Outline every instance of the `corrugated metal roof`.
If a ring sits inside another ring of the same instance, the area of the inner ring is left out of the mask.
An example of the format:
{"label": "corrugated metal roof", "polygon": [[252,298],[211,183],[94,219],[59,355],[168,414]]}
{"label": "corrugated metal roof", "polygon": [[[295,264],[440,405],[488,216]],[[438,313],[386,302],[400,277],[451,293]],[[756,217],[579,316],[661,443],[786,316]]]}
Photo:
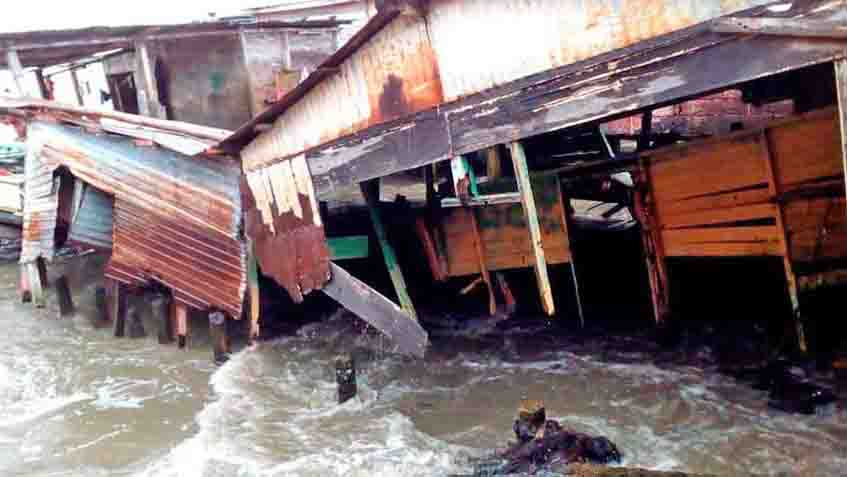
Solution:
{"label": "corrugated metal roof", "polygon": [[[154,280],[172,288],[176,300],[197,308],[218,307],[239,318],[246,281],[246,253],[241,234],[241,203],[239,187],[240,168],[237,161],[227,158],[192,157],[157,147],[136,146],[132,139],[121,136],[89,133],[78,127],[34,121],[29,125],[28,140],[33,147],[27,161],[27,192],[25,206],[24,261],[30,261],[39,255],[51,258],[53,251],[53,232],[58,204],[53,183],[53,171],[61,166],[67,167],[72,175],[114,199],[113,251],[106,275],[132,286],[142,286]],[[94,239],[102,241],[102,223]]]}

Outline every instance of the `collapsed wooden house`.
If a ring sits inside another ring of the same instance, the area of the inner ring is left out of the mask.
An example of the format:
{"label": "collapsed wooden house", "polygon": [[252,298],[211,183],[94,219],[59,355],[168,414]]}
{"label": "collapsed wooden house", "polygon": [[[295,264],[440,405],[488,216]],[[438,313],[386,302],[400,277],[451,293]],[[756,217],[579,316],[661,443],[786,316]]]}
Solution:
{"label": "collapsed wooden house", "polygon": [[[787,287],[798,316],[798,269],[830,269],[841,259],[838,234],[843,217],[843,133],[833,109],[727,137],[660,150],[649,129],[653,110],[731,89],[739,89],[755,104],[790,99],[797,114],[837,103],[842,116],[845,106],[843,17],[847,11],[840,1],[758,2],[679,1],[612,2],[437,0],[385,2],[362,30],[287,96],[238,130],[219,147],[241,157],[251,199],[244,204],[260,211],[262,225],[247,231],[259,243],[277,235],[303,241],[296,256],[320,248],[314,241],[321,238],[319,221],[288,220],[293,198],[285,173],[308,174],[320,202],[362,188],[398,299],[412,319],[415,313],[404,278],[380,223],[379,182],[399,173],[417,170],[428,191],[418,230],[435,279],[480,274],[494,308],[492,271],[533,266],[544,310],[555,312],[547,264],[580,261],[569,248],[569,223],[574,220],[571,198],[558,181],[608,182],[616,172],[631,172],[637,180],[625,180],[638,199],[629,203],[642,226],[657,322],[665,320],[669,310],[665,257],[778,256],[784,259]],[[275,276],[294,295],[320,287],[330,277],[324,264],[307,260],[284,263],[259,249],[257,256],[262,270]],[[534,142],[566,142],[574,130],[593,130],[609,147],[598,162],[575,161],[544,147],[528,147]],[[644,125],[634,151],[622,152],[605,137],[601,124],[633,115],[643,115]],[[500,156],[511,159],[506,188],[483,189],[502,180]],[[439,191],[445,170],[430,165],[451,161],[447,192]],[[480,182],[473,172],[488,168],[493,173]]]}

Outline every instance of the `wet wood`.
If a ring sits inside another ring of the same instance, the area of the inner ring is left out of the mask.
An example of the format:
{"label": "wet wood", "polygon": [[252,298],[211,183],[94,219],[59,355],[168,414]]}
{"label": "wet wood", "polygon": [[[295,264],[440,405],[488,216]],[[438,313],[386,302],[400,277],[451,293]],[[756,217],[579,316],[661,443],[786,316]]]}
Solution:
{"label": "wet wood", "polygon": [[[834,62],[836,87],[837,91],[838,114],[840,130],[839,134],[841,149],[840,154],[843,174],[842,177],[847,178],[847,59],[839,59]],[[847,179],[845,181],[845,186],[847,189]]]}
{"label": "wet wood", "polygon": [[471,208],[469,216],[471,220],[471,227],[473,234],[476,256],[478,260],[481,273],[482,279],[486,286],[489,297],[489,313],[493,316],[496,312],[496,301],[492,282],[486,261],[480,230],[475,211]]}
{"label": "wet wood", "polygon": [[9,49],[6,53],[6,63],[10,71],[11,72],[17,95],[21,97],[27,96],[23,85],[23,79],[25,74],[17,51],[13,49]]}
{"label": "wet wood", "polygon": [[757,18],[735,17],[717,18],[713,23],[712,30],[719,33],[736,34],[753,34],[816,38],[847,39],[847,26],[844,22],[815,19],[787,18]]}
{"label": "wet wood", "polygon": [[331,262],[332,278],[322,290],[329,296],[350,311],[376,328],[393,341],[400,352],[414,356],[423,357],[428,343],[428,337],[423,328],[402,309],[391,301],[335,264]]}
{"label": "wet wood", "polygon": [[171,299],[168,295],[162,294],[158,294],[153,299],[151,303],[151,310],[154,322],[158,324],[158,340],[159,344],[171,344],[175,339],[175,332],[170,314]]}
{"label": "wet wood", "polygon": [[179,349],[185,349],[188,345],[189,332],[188,317],[188,309],[187,305],[175,301],[172,308],[174,325],[177,337],[177,345]]}
{"label": "wet wood", "polygon": [[650,166],[647,161],[643,161],[638,172],[638,180],[633,202],[633,212],[640,224],[642,243],[650,288],[651,300],[653,307],[654,319],[657,324],[665,323],[670,315],[670,296],[664,245],[662,241],[662,236],[656,216],[656,206],[651,194],[652,186]]}
{"label": "wet wood", "polygon": [[379,209],[379,189],[380,185],[379,180],[376,180],[361,184],[361,190],[367,203],[373,227],[381,248],[384,260],[402,308],[404,309],[410,318],[417,321],[417,315],[406,285],[405,280],[393,247],[388,240]]}
{"label": "wet wood", "polygon": [[46,297],[44,289],[46,285],[42,278],[42,274],[40,272],[38,262],[31,262],[24,265],[27,271],[28,279],[30,287],[32,302],[36,307],[41,308],[46,307]]}
{"label": "wet wood", "polygon": [[28,303],[32,301],[31,285],[30,285],[28,268],[25,263],[24,264],[19,265],[19,296],[21,303]]}
{"label": "wet wood", "polygon": [[215,310],[208,314],[209,327],[210,337],[212,342],[213,352],[213,359],[214,363],[219,365],[225,363],[229,358],[231,354],[231,348],[230,339],[227,328],[227,317],[225,313],[220,311]]}
{"label": "wet wood", "polygon": [[564,475],[575,477],[716,477],[708,474],[697,474],[674,471],[658,471],[636,468],[615,467],[587,464],[572,464],[567,467]]}
{"label": "wet wood", "polygon": [[506,312],[509,315],[514,314],[517,308],[517,303],[513,294],[509,286],[504,273],[500,272],[495,272],[494,275],[501,293],[504,299]]}
{"label": "wet wood", "polygon": [[102,326],[109,323],[110,319],[107,292],[106,287],[97,287],[95,290],[95,307],[96,311],[95,322],[95,326]]}
{"label": "wet wood", "polygon": [[484,152],[486,161],[486,174],[489,179],[495,179],[500,177],[503,175],[502,166],[502,158],[500,152],[499,146],[488,147]]}
{"label": "wet wood", "polygon": [[77,102],[79,106],[84,106],[84,97],[82,87],[79,80],[77,70],[74,68],[70,68],[70,74],[73,88],[76,96]]}
{"label": "wet wood", "polygon": [[138,339],[146,337],[146,332],[143,325],[141,310],[137,304],[132,304],[128,306],[127,317],[128,337],[134,339]]}
{"label": "wet wood", "polygon": [[459,295],[466,295],[472,291],[477,287],[485,283],[482,277],[480,277],[475,279],[470,283],[460,290]]}
{"label": "wet wood", "polygon": [[[808,351],[799,300],[799,295],[796,276],[794,271],[791,254],[791,246],[786,232],[783,214],[782,205],[778,203],[775,208],[775,219],[782,256],[784,271],[789,295],[792,306],[792,314],[794,319],[799,349],[804,353]],[[778,196],[781,192],[780,173],[775,163],[774,157],[771,152],[771,137],[766,129],[760,136],[762,151],[762,156],[767,165],[768,181],[769,192],[774,196]]]}
{"label": "wet wood", "polygon": [[75,311],[70,288],[67,277],[63,275],[57,278],[54,284],[58,300],[61,317],[67,317],[73,315]]}
{"label": "wet wood", "polygon": [[258,266],[254,246],[251,241],[248,256],[248,274],[249,306],[250,304],[249,315],[248,343],[252,345],[258,340],[260,333],[259,321],[260,317],[260,301],[261,299]]}
{"label": "wet wood", "polygon": [[110,321],[113,323],[114,329],[114,337],[124,337],[126,330],[126,303],[127,299],[125,285],[115,280],[107,280],[108,304]]}
{"label": "wet wood", "polygon": [[434,280],[438,282],[442,282],[446,280],[448,276],[435,244],[435,242],[423,216],[418,216],[415,220],[415,227],[416,233],[422,245]]}
{"label": "wet wood", "polygon": [[521,195],[523,209],[529,231],[534,257],[534,267],[544,310],[551,317],[555,312],[555,306],[547,269],[547,264],[541,236],[541,230],[535,198],[530,180],[529,171],[526,157],[522,145],[518,142],[512,142],[511,147],[511,154],[519,191]]}
{"label": "wet wood", "polygon": [[338,404],[343,404],[356,396],[357,392],[357,387],[356,370],[354,358],[349,354],[343,354],[335,358],[335,371],[338,394]]}

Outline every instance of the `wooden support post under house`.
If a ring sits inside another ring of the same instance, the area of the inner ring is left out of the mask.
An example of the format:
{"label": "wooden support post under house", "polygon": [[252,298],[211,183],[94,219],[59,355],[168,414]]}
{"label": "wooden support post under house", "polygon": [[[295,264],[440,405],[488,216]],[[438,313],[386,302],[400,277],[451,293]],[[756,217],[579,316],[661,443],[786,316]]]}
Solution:
{"label": "wooden support post under house", "polygon": [[431,233],[430,232],[423,217],[416,217],[415,224],[416,232],[420,240],[422,245],[435,281],[440,282],[446,281],[448,277],[446,269],[443,264]]}
{"label": "wooden support post under house", "polygon": [[46,307],[46,297],[44,289],[46,285],[42,277],[38,261],[25,264],[28,280],[30,287],[32,301],[35,306],[39,308],[42,308]]}
{"label": "wooden support post under house", "polygon": [[114,337],[125,337],[126,326],[126,290],[124,285],[115,280],[109,280],[107,285],[108,295],[108,302],[110,321],[114,324]]}
{"label": "wooden support post under house", "polygon": [[[568,206],[569,202],[562,194],[562,223],[565,230],[565,235],[567,238],[567,247],[570,252],[570,259],[569,263],[573,284],[579,318],[581,327],[585,327],[585,319],[580,289],[573,248],[572,248],[570,239],[571,235],[570,233],[569,208]],[[557,186],[561,192],[561,186],[557,179]]]}
{"label": "wooden support post under house", "polygon": [[129,338],[138,339],[146,336],[142,320],[141,312],[136,304],[130,304],[127,308],[126,319],[128,326],[128,334]]}
{"label": "wooden support post under house", "polygon": [[74,90],[76,95],[77,101],[79,106],[84,106],[84,96],[81,84],[80,83],[78,75],[77,70],[71,67],[70,73]]}
{"label": "wooden support post under house", "polygon": [[845,194],[847,194],[847,59],[839,59],[834,62],[838,109],[839,120],[842,151],[842,164],[845,178]]}
{"label": "wooden support post under house", "polygon": [[[782,204],[776,200],[774,213],[783,263],[786,282],[792,306],[792,312],[800,351],[804,353],[808,352],[799,300],[799,295],[796,276],[793,267],[790,244],[785,225]],[[773,157],[770,136],[766,129],[760,137],[764,158],[766,162],[766,172],[770,197],[779,197],[782,188],[779,179],[779,172]]]}
{"label": "wooden support post under house", "polygon": [[[451,159],[451,168],[456,195],[463,204],[470,198],[479,196],[477,181],[473,170],[467,158],[462,156]],[[486,285],[489,297],[489,313],[493,316],[496,312],[496,300],[490,275],[485,259],[484,244],[482,239],[476,212],[471,206],[469,216],[471,223],[471,229],[473,233],[474,245],[482,278]]]}
{"label": "wooden support post under house", "polygon": [[47,268],[45,259],[42,257],[38,257],[35,263],[37,268],[38,274],[42,286],[45,290],[50,287],[48,276]]}
{"label": "wooden support post under house", "polygon": [[664,250],[661,235],[655,215],[652,197],[650,193],[651,182],[650,167],[647,161],[643,159],[638,173],[639,177],[633,203],[633,211],[640,224],[643,247],[649,282],[655,322],[659,324],[665,323],[670,314],[669,290]]}
{"label": "wooden support post under house", "polygon": [[249,248],[248,261],[248,277],[249,299],[250,308],[249,313],[248,345],[254,345],[259,338],[260,332],[259,322],[260,314],[260,298],[261,300],[258,266],[254,245],[251,241]]}
{"label": "wooden support post under house", "polygon": [[105,287],[97,287],[95,290],[95,302],[96,314],[94,322],[94,327],[101,327],[108,323],[110,319],[108,302],[107,291]]}
{"label": "wooden support post under house", "polygon": [[544,310],[550,317],[556,312],[541,237],[541,230],[534,196],[531,184],[526,156],[522,145],[518,141],[511,143],[511,154],[516,178],[525,217],[528,227],[535,260],[534,267]]}
{"label": "wooden support post under house", "polygon": [[209,328],[210,337],[212,342],[214,363],[218,365],[225,363],[229,358],[231,353],[230,340],[227,329],[227,317],[224,312],[215,310],[208,314]]}
{"label": "wooden support post under house", "polygon": [[21,97],[25,96],[25,91],[23,87],[23,79],[24,73],[23,68],[16,50],[12,49],[9,49],[6,54],[7,58],[7,65],[12,75],[16,90],[16,94]]}
{"label": "wooden support post under house", "polygon": [[47,81],[44,75],[42,67],[35,70],[35,74],[41,98],[47,100],[52,100],[52,94],[48,86]]}
{"label": "wooden support post under house", "polygon": [[28,303],[32,301],[32,296],[31,287],[29,279],[28,267],[24,264],[19,265],[19,295],[21,303]]}
{"label": "wooden support post under house", "polygon": [[356,396],[357,392],[357,385],[355,361],[352,355],[348,354],[339,355],[335,360],[335,367],[336,379],[338,390],[338,404],[343,404]]}
{"label": "wooden support post under house", "polygon": [[178,348],[181,349],[185,349],[188,345],[189,328],[188,325],[188,308],[185,304],[174,301],[172,308],[174,328],[176,332]]}
{"label": "wooden support post under house", "polygon": [[485,150],[487,176],[489,180],[498,178],[502,176],[502,164],[499,146],[494,146]]}
{"label": "wooden support post under house", "polygon": [[386,232],[379,211],[379,190],[380,184],[378,178],[361,184],[361,190],[367,203],[372,223],[383,254],[384,260],[402,308],[411,318],[417,321],[417,315],[413,304],[408,292],[403,274],[398,262],[395,252],[392,246],[388,241]]}
{"label": "wooden support post under house", "polygon": [[159,344],[167,344],[172,343],[175,339],[175,330],[171,319],[170,312],[171,301],[169,296],[165,294],[159,294],[151,301],[151,311],[155,322],[158,323],[158,340]]}
{"label": "wooden support post under house", "polygon": [[57,295],[60,312],[60,317],[67,317],[73,315],[75,310],[73,302],[70,288],[67,277],[63,275],[56,279],[54,284]]}
{"label": "wooden support post under house", "polygon": [[494,275],[504,299],[507,315],[511,315],[514,314],[517,308],[517,304],[513,294],[509,286],[504,273],[496,271]]}

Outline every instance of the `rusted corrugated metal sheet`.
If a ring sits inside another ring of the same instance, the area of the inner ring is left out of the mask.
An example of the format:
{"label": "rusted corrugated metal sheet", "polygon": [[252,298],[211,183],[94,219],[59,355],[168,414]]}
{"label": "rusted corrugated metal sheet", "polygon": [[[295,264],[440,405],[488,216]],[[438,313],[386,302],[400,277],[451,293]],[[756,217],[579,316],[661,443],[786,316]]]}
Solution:
{"label": "rusted corrugated metal sheet", "polygon": [[[420,9],[408,7],[399,11],[385,10],[371,20],[351,42],[331,58],[300,86],[268,111],[240,129],[224,143],[229,148],[242,148],[245,170],[252,170],[280,158],[292,157],[318,145],[376,125],[524,77],[617,49],[740,9],[766,3],[766,0],[605,0],[588,2],[581,0],[430,0]],[[256,136],[255,125],[274,121],[273,129]]]}
{"label": "rusted corrugated metal sheet", "polygon": [[309,169],[304,156],[298,156],[293,159],[280,162],[259,171],[246,173],[242,190],[247,234],[253,241],[258,261],[264,274],[272,277],[287,290],[295,302],[302,302],[303,296],[316,289],[320,289],[330,278],[329,252]]}
{"label": "rusted corrugated metal sheet", "polygon": [[55,248],[54,241],[58,210],[58,199],[59,179],[54,177],[52,168],[44,162],[41,156],[43,141],[40,137],[36,136],[29,139],[27,155],[25,161],[23,236],[22,250],[20,261],[24,263],[32,262],[39,257],[43,257],[48,260],[52,260]]}
{"label": "rusted corrugated metal sheet", "polygon": [[113,199],[108,195],[86,184],[80,180],[76,180],[74,186],[72,217],[68,233],[68,243],[82,245],[105,251],[111,251],[113,243]]}
{"label": "rusted corrugated metal sheet", "polygon": [[[157,147],[136,146],[131,139],[112,135],[92,134],[77,127],[37,122],[30,123],[28,131],[29,141],[37,146],[28,162],[28,193],[25,204],[25,219],[33,224],[55,218],[56,202],[39,201],[41,196],[47,194],[47,185],[57,167],[64,166],[77,178],[107,194],[114,200],[113,252],[106,275],[131,286],[141,286],[156,280],[171,288],[177,301],[199,308],[218,307],[239,318],[246,283],[246,252],[241,236],[241,203],[239,189],[239,164],[228,158],[191,157]],[[52,235],[46,226],[25,228],[24,247],[30,252],[24,261],[52,254]]]}

